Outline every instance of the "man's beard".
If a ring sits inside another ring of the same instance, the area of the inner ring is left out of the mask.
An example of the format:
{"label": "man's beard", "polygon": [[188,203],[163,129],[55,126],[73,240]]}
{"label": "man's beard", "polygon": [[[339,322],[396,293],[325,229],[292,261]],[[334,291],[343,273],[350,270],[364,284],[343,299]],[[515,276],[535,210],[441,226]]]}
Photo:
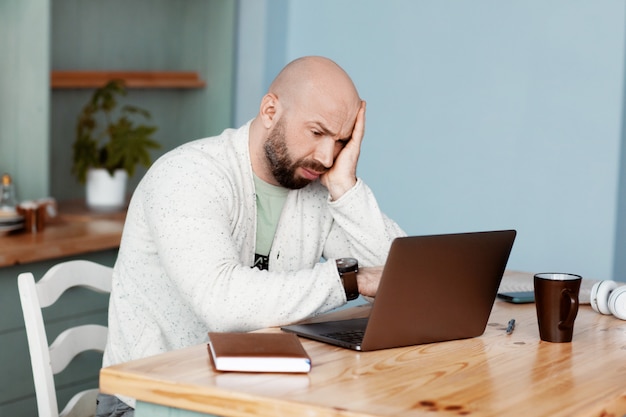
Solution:
{"label": "man's beard", "polygon": [[273,176],[282,187],[289,189],[301,189],[313,181],[296,175],[296,171],[298,167],[303,167],[318,172],[326,172],[328,169],[316,161],[303,159],[294,162],[290,156],[287,147],[284,129],[284,123],[280,119],[270,133],[264,147],[266,156]]}

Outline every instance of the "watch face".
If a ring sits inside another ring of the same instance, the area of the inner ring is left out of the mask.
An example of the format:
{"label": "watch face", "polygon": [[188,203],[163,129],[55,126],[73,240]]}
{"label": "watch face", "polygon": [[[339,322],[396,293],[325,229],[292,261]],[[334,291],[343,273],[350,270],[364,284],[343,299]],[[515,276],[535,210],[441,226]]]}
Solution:
{"label": "watch face", "polygon": [[358,262],[357,259],[353,258],[340,258],[336,260],[337,266],[339,272],[347,272],[355,270],[358,266]]}

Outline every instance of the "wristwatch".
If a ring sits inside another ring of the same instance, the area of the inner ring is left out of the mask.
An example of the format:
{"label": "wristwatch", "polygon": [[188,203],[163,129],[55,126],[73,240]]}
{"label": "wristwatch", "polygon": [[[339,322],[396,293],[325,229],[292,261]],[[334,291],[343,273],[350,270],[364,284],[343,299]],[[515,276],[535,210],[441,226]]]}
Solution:
{"label": "wristwatch", "polygon": [[340,258],[336,259],[337,269],[341,278],[345,293],[348,301],[358,298],[359,294],[358,286],[357,282],[358,262],[355,258]]}

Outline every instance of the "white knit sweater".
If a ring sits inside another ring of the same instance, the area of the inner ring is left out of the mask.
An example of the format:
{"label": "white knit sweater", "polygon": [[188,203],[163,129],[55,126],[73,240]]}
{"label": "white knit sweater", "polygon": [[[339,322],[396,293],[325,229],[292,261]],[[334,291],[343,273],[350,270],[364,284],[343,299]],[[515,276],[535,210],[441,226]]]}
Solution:
{"label": "white knit sweater", "polygon": [[129,209],[114,273],[109,312],[109,338],[103,362],[106,366],[204,342],[208,331],[245,331],[289,323],[336,308],[347,301],[334,262],[320,262],[320,258],[356,257],[362,266],[383,265],[394,237],[405,235],[399,227],[381,213],[370,189],[361,180],[338,201],[330,201],[327,190],[317,181],[300,190],[290,191],[282,213],[269,258],[269,271],[253,269],[256,223],[256,203],[249,151],[248,124],[239,129],[225,131],[219,136],[190,142],[168,153],[155,162],[135,191]]}

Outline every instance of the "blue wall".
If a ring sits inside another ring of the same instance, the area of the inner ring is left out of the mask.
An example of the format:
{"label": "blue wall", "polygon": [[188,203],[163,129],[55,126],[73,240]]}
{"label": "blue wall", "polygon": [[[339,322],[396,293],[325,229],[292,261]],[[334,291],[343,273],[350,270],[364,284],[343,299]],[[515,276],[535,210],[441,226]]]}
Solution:
{"label": "blue wall", "polygon": [[[368,100],[367,132],[358,172],[375,191],[382,207],[412,235],[515,227],[520,232],[508,268],[530,271],[567,271],[602,279],[614,277],[614,271],[623,271],[625,237],[617,224],[626,214],[618,212],[620,169],[624,59],[624,1],[517,1],[475,0],[471,2],[432,0],[427,1],[325,0],[310,2],[263,1],[266,19],[246,19],[245,12],[254,1],[240,0],[239,65],[255,66],[267,73],[252,98],[239,91],[236,116],[238,123],[254,115],[260,97],[274,74],[266,69],[280,67],[295,57],[312,54],[329,56],[342,65],[353,77],[364,99]],[[242,42],[256,38],[256,55]],[[278,14],[286,16],[280,23],[267,17]]]}

